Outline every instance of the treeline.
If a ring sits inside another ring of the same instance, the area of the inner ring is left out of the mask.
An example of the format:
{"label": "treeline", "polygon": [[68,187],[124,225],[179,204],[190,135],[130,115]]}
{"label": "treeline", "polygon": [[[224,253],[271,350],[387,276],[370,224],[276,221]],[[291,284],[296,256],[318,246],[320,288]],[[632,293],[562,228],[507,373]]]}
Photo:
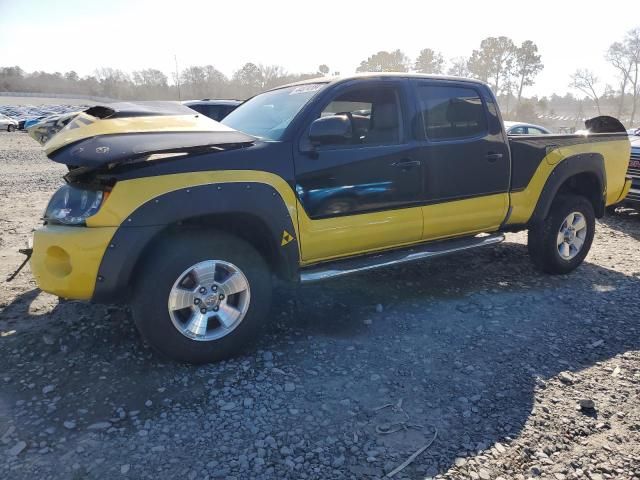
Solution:
{"label": "treeline", "polygon": [[213,98],[231,98],[244,99],[266,89],[280,85],[322,75],[320,72],[297,74],[287,73],[282,67],[275,65],[257,65],[253,63],[246,63],[229,78],[211,65],[191,66],[181,71],[177,82],[174,75],[171,81],[164,72],[152,68],[134,71],[129,73],[113,68],[99,68],[91,75],[80,77],[75,71],[50,73],[42,71],[26,72],[18,66],[8,67],[0,67],[0,91],[9,91],[76,94],[127,100],[167,100]]}
{"label": "treeline", "polygon": [[[581,100],[568,93],[565,97],[525,97],[526,87],[532,87],[544,66],[536,44],[531,39],[518,44],[506,36],[485,38],[469,56],[447,59],[439,52],[431,48],[423,48],[416,59],[410,59],[402,50],[380,51],[361,61],[356,68],[356,72],[416,72],[477,78],[488,83],[497,95],[505,117],[534,122],[539,117],[576,116],[576,125],[582,121],[581,115],[611,114],[632,125],[637,120],[640,103],[640,26],[630,31],[619,41],[613,43],[604,56],[616,73],[617,85],[603,84],[595,73],[588,69],[579,69],[569,79],[568,87],[586,96]],[[211,65],[191,66],[169,77],[162,71],[149,68],[128,73],[114,68],[99,68],[91,75],[80,77],[75,71],[50,73],[41,71],[27,73],[17,66],[0,68],[0,91],[18,91],[77,94],[129,100],[220,98],[246,98],[266,89],[304,79],[339,73],[333,71],[325,64],[319,66],[315,72],[288,73],[283,66],[246,63],[229,77]]]}
{"label": "treeline", "polygon": [[[527,40],[518,46],[507,36],[485,38],[479,48],[474,50],[469,57],[457,57],[446,61],[442,54],[430,48],[422,49],[415,61],[411,61],[400,49],[390,52],[381,51],[362,61],[357,69],[358,72],[411,71],[430,74],[446,74],[456,76],[477,78],[486,82],[490,85],[497,96],[506,98],[505,113],[508,117],[514,107],[516,111],[520,106],[525,87],[533,85],[536,77],[544,68],[535,42]],[[510,102],[513,96],[516,102]]]}

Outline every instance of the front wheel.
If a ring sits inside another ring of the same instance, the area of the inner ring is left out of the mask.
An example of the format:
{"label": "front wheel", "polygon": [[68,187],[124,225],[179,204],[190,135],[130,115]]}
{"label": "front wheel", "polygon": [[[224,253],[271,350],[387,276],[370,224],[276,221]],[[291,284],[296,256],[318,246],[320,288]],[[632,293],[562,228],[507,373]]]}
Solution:
{"label": "front wheel", "polygon": [[11,132],[15,131],[16,127],[14,125],[10,124],[7,128],[8,132]]}
{"label": "front wheel", "polygon": [[581,264],[588,253],[594,237],[595,229],[595,216],[592,204],[584,197],[576,195],[561,195],[553,202],[549,214],[542,222],[531,227],[528,233],[528,249],[532,260],[535,266],[546,273],[557,274],[565,274],[571,272]]}
{"label": "front wheel", "polygon": [[156,248],[139,271],[132,304],[133,315],[137,327],[144,339],[159,352],[173,359],[193,363],[203,363],[221,360],[236,354],[255,338],[265,321],[270,306],[272,290],[271,273],[264,259],[250,244],[239,238],[222,233],[208,233],[194,232],[171,237]]}

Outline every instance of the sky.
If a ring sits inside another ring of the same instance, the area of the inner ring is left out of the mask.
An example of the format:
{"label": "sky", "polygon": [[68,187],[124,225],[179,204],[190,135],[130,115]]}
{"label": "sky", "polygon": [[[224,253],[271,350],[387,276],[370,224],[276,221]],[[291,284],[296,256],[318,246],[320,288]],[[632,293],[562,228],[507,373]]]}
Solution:
{"label": "sky", "polygon": [[591,68],[604,83],[616,84],[615,73],[602,57],[610,44],[623,38],[625,32],[640,25],[640,11],[635,0],[614,1],[615,8],[608,8],[601,2],[550,1],[524,2],[480,0],[428,1],[324,0],[320,2],[247,0],[183,0],[170,2],[142,0],[0,0],[0,66],[20,65],[25,70],[65,71],[74,70],[81,75],[91,74],[98,67],[110,67],[130,71],[146,68],[157,68],[169,75],[175,70],[174,54],[180,67],[210,64],[229,76],[246,62],[281,65],[289,72],[314,72],[322,63],[343,74],[353,73],[361,61],[377,51],[401,49],[413,60],[423,47],[441,51],[445,57],[469,56],[485,37],[506,35],[519,44],[526,39],[537,43],[545,67],[534,85],[525,90],[525,96],[563,94],[568,90],[569,76],[578,68]]}

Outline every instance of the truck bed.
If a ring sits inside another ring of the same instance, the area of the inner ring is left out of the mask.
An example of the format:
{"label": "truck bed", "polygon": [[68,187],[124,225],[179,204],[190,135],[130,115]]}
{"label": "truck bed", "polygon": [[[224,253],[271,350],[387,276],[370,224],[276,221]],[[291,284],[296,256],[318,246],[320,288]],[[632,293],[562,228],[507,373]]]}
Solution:
{"label": "truck bed", "polygon": [[511,200],[512,212],[508,223],[526,223],[531,216],[546,180],[560,162],[565,162],[573,157],[578,161],[585,162],[589,161],[600,162],[604,172],[605,188],[606,192],[605,205],[615,204],[623,191],[630,153],[630,143],[626,133],[596,133],[587,135],[524,135],[509,138],[512,164],[511,177]]}

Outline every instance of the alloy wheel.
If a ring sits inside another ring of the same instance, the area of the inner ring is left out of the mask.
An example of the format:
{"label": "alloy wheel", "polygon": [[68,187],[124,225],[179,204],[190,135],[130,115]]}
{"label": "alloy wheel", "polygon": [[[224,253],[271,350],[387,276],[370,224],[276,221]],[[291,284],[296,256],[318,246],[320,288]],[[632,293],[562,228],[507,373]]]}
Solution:
{"label": "alloy wheel", "polygon": [[190,339],[200,341],[210,341],[222,338],[238,327],[246,315],[250,301],[250,287],[247,278],[239,268],[231,263],[220,260],[206,260],[187,268],[177,279],[171,289],[168,300],[168,311],[174,327],[182,334]]}
{"label": "alloy wheel", "polygon": [[564,260],[568,261],[573,259],[581,250],[584,244],[587,234],[587,223],[583,214],[579,212],[572,212],[564,220],[557,234],[557,246],[559,255]]}

